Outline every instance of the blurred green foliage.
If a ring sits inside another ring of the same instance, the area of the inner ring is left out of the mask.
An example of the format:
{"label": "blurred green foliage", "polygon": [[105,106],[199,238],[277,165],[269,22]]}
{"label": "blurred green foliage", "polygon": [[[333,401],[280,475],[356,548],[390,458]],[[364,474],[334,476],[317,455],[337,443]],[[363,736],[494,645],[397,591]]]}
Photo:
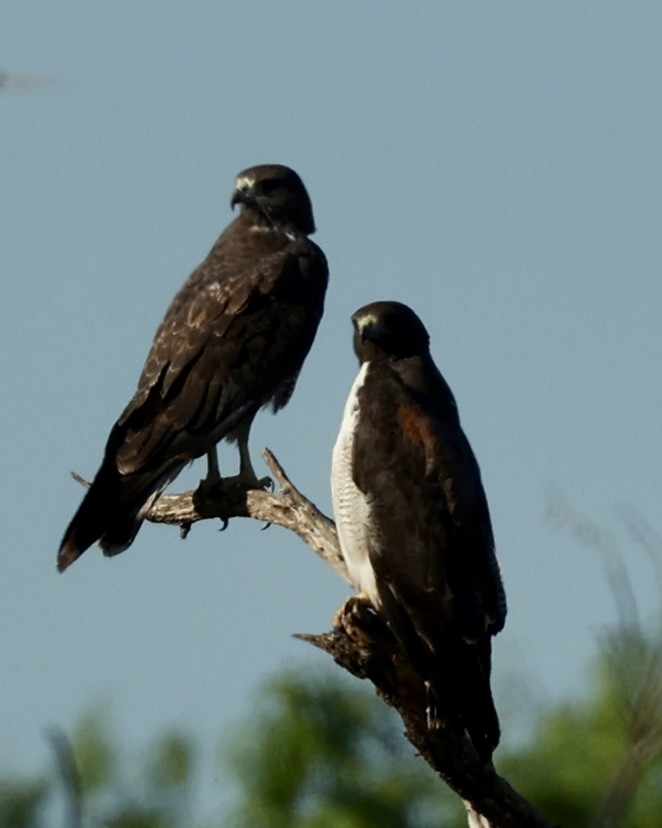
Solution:
{"label": "blurred green foliage", "polygon": [[[458,798],[444,787],[401,735],[401,724],[365,684],[350,680],[335,670],[319,674],[287,673],[275,677],[258,694],[251,714],[222,746],[218,779],[233,787],[234,801],[213,819],[203,819],[194,796],[202,769],[198,751],[191,737],[175,730],[163,732],[138,758],[125,756],[101,707],[83,714],[69,741],[80,777],[82,825],[71,825],[73,790],[54,758],[49,769],[34,778],[0,777],[0,827],[7,828],[224,828],[458,828],[467,824]],[[622,631],[607,641],[589,679],[585,694],[540,715],[530,738],[516,748],[501,747],[496,756],[497,769],[552,822],[571,828],[618,826],[622,828],[658,828],[662,812],[662,658],[658,642],[649,643],[638,633]]]}
{"label": "blurred green foliage", "polygon": [[233,828],[366,828],[373,825],[388,828],[425,828],[438,825],[443,790],[433,773],[422,761],[415,758],[413,749],[401,734],[401,727],[396,716],[383,705],[367,687],[326,673],[317,677],[288,674],[278,677],[265,688],[254,718],[246,723],[225,755],[225,762],[241,794],[240,804],[224,823]]}

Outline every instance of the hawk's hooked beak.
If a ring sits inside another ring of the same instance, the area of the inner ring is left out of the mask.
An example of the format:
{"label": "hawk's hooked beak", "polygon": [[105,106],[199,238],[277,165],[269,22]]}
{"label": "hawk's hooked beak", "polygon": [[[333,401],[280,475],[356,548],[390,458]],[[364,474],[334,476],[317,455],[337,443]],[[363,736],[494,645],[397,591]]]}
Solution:
{"label": "hawk's hooked beak", "polygon": [[230,204],[231,208],[233,209],[239,204],[245,202],[245,193],[241,190],[235,189],[232,194]]}

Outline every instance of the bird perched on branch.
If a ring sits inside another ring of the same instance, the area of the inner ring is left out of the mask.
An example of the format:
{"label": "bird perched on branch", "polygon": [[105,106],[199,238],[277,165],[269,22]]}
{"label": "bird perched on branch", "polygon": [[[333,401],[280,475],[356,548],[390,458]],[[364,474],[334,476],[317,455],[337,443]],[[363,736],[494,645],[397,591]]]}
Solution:
{"label": "bird perched on branch", "polygon": [[495,555],[491,522],[478,464],[462,428],[453,394],[430,356],[428,330],[408,306],[391,301],[368,304],[353,314],[354,347],[361,366],[347,400],[340,431],[332,454],[332,496],[341,550],[354,585],[385,619],[427,687],[429,726],[449,725],[466,729],[480,758],[488,761],[499,740],[499,725],[490,690],[491,638],[503,628],[506,612],[505,596]]}
{"label": "bird perched on branch", "polygon": [[219,479],[216,444],[224,439],[238,443],[241,472],[232,480],[248,488],[263,487],[266,481],[257,479],[248,451],[249,430],[258,410],[269,403],[275,412],[288,402],[321,320],[329,270],[322,250],[308,238],[315,230],[311,201],[298,173],[283,165],[262,165],[246,169],[237,176],[230,205],[240,205],[240,213],[218,239],[209,254],[178,291],[158,329],[134,395],[110,432],[101,466],[63,538],[58,557],[58,570],[63,571],[96,541],[106,555],[115,555],[131,545],[150,505],[189,462],[207,453],[209,481]]}

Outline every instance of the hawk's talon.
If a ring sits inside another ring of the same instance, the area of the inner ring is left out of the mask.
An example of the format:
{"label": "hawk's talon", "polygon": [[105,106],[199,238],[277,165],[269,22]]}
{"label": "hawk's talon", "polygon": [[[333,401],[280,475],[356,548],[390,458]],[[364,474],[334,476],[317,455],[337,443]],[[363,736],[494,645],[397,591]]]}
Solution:
{"label": "hawk's talon", "polygon": [[334,627],[345,627],[347,623],[357,619],[366,612],[376,612],[373,605],[366,593],[360,592],[358,594],[349,596],[340,608],[336,612],[333,617],[332,622]]}

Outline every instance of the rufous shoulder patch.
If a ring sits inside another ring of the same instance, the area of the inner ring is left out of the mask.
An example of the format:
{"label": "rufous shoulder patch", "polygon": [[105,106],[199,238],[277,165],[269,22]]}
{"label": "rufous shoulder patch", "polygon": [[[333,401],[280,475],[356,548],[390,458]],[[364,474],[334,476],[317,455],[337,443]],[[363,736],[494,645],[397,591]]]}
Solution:
{"label": "rufous shoulder patch", "polygon": [[435,434],[430,422],[420,411],[417,407],[405,403],[398,406],[396,413],[397,421],[407,438],[412,442],[424,446],[430,446],[435,440]]}

